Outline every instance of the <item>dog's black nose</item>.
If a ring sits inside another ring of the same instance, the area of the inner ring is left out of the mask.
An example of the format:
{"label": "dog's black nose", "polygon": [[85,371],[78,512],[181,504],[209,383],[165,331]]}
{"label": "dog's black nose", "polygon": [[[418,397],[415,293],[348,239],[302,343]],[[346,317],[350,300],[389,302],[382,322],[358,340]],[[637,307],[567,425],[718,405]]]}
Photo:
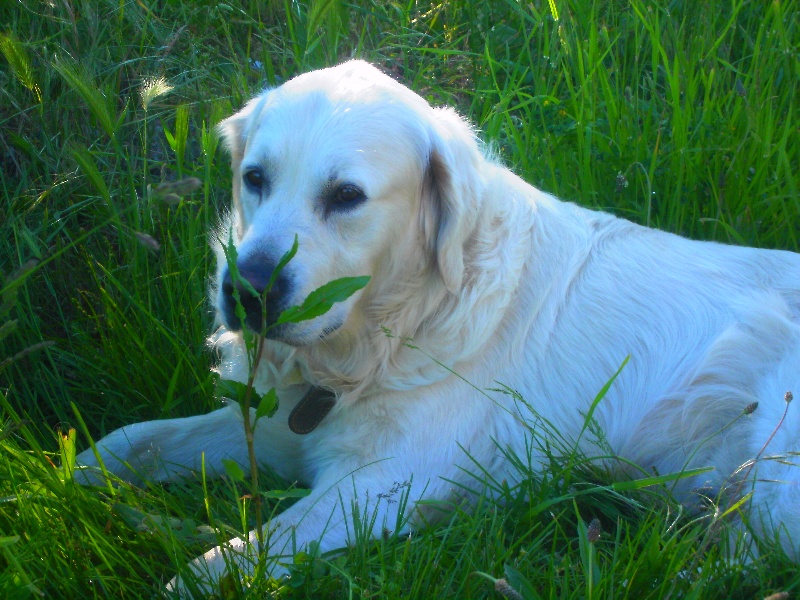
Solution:
{"label": "dog's black nose", "polygon": [[[236,299],[234,291],[238,291],[238,296],[245,313],[245,325],[254,332],[261,333],[264,327],[274,323],[283,309],[289,286],[287,277],[281,272],[270,290],[266,291],[276,265],[261,255],[253,255],[237,263],[239,278],[235,281],[229,268],[226,268],[221,284],[223,296],[223,319],[227,328],[233,331],[241,329],[242,325],[240,317],[236,313]],[[266,323],[264,319],[264,306],[266,306]],[[252,290],[243,282],[247,281]]]}

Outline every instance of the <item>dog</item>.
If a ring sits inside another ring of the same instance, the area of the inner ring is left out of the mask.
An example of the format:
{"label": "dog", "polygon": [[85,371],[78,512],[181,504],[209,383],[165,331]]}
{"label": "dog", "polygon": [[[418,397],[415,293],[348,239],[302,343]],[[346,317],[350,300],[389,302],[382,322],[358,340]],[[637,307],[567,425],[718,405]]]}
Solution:
{"label": "dog", "polygon": [[[352,543],[354,510],[373,515],[371,535],[411,528],[428,518],[419,500],[459,501],[485,477],[513,482],[521,476],[507,458],[512,453],[541,466],[544,456],[531,423],[539,418],[590,456],[601,448],[581,432],[589,410],[612,453],[648,472],[676,473],[707,466],[714,469],[676,482],[675,493],[687,503],[696,487],[740,497],[750,490],[750,529],[763,537],[776,534],[786,552],[797,559],[800,540],[800,473],[789,462],[800,445],[800,419],[788,400],[800,387],[800,254],[689,240],[559,200],[525,183],[491,157],[466,121],[449,108],[437,108],[373,66],[358,60],[303,74],[261,94],[218,126],[233,161],[233,208],[220,239],[230,235],[238,255],[235,278],[221,250],[213,297],[220,329],[215,338],[222,378],[246,381],[250,370],[242,330],[269,324],[264,356],[255,367],[257,391],[278,388],[278,414],[257,421],[254,444],[258,459],[288,479],[308,483],[311,493],[264,526],[269,557],[288,556],[316,541],[323,553]],[[133,424],[115,431],[78,456],[84,478],[98,481],[100,460],[108,472],[131,481],[168,481],[205,467],[207,474],[224,474],[223,458],[249,465],[239,406],[234,403],[204,416]],[[329,281],[368,274],[370,283],[323,315],[300,323],[276,324],[277,316]],[[212,586],[226,571],[225,552],[246,573],[256,561],[254,533],[199,556],[189,567]],[[299,248],[266,294],[268,282],[296,236]],[[602,400],[593,407],[593,399],[619,369]],[[245,310],[244,322],[236,314],[236,291]],[[271,574],[287,573],[277,560]],[[183,580],[175,579],[170,589],[183,590]],[[499,393],[496,381],[515,393]],[[249,285],[264,299],[247,295]]]}

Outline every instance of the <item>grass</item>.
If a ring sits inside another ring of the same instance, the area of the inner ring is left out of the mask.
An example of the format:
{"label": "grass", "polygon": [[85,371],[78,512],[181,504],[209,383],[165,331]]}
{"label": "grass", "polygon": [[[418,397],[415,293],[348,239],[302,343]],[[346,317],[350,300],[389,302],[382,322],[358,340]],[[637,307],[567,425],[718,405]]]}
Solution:
{"label": "grass", "polygon": [[[195,480],[140,489],[124,486],[99,492],[74,485],[67,470],[58,469],[62,456],[87,443],[74,406],[95,438],[132,421],[203,413],[214,407],[211,356],[203,343],[213,319],[206,297],[208,275],[214,268],[206,237],[229,198],[230,173],[211,128],[265,85],[278,84],[297,73],[357,55],[378,63],[436,104],[452,104],[473,120],[504,161],[530,182],[561,197],[689,237],[797,251],[800,228],[798,79],[800,75],[800,4],[796,0],[687,2],[659,0],[450,1],[211,2],[78,0],[52,3],[7,2],[0,6],[0,369],[0,597],[141,597],[154,595],[186,560],[249,526],[238,482]],[[614,490],[605,474],[553,453],[552,469],[504,492],[503,506],[483,502],[472,512],[457,511],[450,522],[407,538],[366,541],[339,557],[299,556],[294,587],[277,589],[274,581],[257,581],[252,597],[375,598],[499,598],[491,578],[505,578],[526,598],[754,598],[781,591],[796,594],[800,579],[787,559],[766,546],[761,560],[746,570],[721,564],[706,519],[693,520],[676,513],[678,507],[643,490]],[[589,523],[597,517],[602,533],[589,541]],[[286,488],[265,472],[266,486]]]}

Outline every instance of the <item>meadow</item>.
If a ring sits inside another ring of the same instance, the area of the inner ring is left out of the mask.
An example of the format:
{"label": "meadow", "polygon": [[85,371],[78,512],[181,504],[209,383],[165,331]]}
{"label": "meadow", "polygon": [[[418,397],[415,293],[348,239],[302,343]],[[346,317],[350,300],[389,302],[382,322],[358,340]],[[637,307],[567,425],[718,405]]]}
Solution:
{"label": "meadow", "polygon": [[[450,105],[469,117],[503,162],[535,186],[574,202],[691,238],[800,251],[800,3],[796,0],[454,0],[259,1],[85,0],[34,2],[5,0],[0,9],[0,598],[137,598],[158,596],[165,583],[193,556],[253,527],[247,482],[198,477],[166,485],[81,487],[65,467],[93,439],[131,422],[201,414],[219,406],[207,341],[213,322],[207,279],[216,267],[207,241],[230,197],[230,168],[213,126],[266,86],[277,85],[298,73],[358,56],[373,62],[437,105]],[[503,503],[480,500],[469,514],[457,509],[447,523],[412,534],[362,541],[341,554],[295,556],[291,584],[262,578],[241,589],[234,581],[217,591],[219,598],[719,598],[794,598],[800,588],[798,568],[772,544],[764,541],[759,559],[743,567],[720,560],[720,545],[738,512],[712,503],[698,514],[689,514],[659,486],[614,482],[600,465],[569,451],[568,443],[550,448],[550,468],[497,491]],[[260,475],[266,518],[303,492],[265,470]]]}

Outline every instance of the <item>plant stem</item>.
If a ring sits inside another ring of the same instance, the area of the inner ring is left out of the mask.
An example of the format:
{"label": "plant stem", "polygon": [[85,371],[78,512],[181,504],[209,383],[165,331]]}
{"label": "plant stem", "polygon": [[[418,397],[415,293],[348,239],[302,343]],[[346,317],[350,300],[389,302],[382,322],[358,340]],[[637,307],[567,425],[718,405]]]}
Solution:
{"label": "plant stem", "polygon": [[254,383],[257,367],[260,362],[263,353],[265,340],[264,336],[259,336],[256,354],[249,373],[247,384],[247,390],[242,408],[243,423],[250,466],[251,480],[251,494],[256,524],[255,529],[258,542],[258,551],[260,555],[264,550],[264,538],[261,508],[261,499],[258,482],[258,466],[254,446],[254,430],[256,423],[251,421],[250,408],[251,400],[254,388]]}

